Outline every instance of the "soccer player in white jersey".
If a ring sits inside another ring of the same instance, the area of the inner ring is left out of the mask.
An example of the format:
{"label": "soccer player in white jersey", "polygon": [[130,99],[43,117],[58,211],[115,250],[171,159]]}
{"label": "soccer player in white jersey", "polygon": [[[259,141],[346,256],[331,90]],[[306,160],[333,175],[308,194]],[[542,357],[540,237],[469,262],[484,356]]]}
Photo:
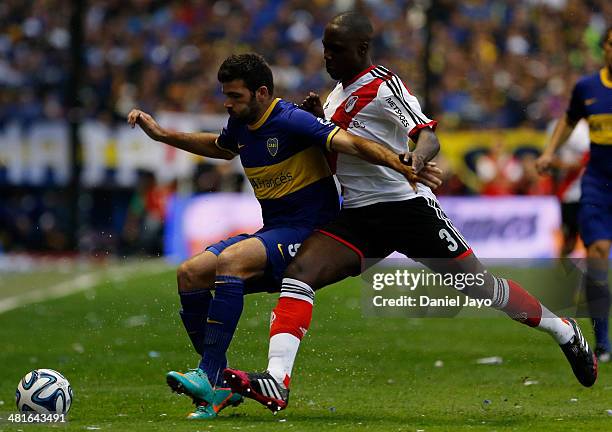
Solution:
{"label": "soccer player in white jersey", "polygon": [[[287,407],[291,373],[300,342],[310,325],[315,290],[360,273],[366,264],[396,251],[423,262],[435,271],[485,274],[485,285],[464,291],[470,297],[491,300],[494,307],[503,311],[516,320],[549,333],[561,347],[580,383],[588,387],[594,384],[597,374],[597,361],[574,320],[558,318],[517,283],[486,272],[464,239],[441,209],[432,191],[420,184],[415,192],[402,177],[391,170],[366,163],[348,155],[338,155],[337,175],[343,189],[344,205],[337,219],[313,234],[303,243],[294,259],[285,271],[280,298],[272,314],[270,334],[269,361],[266,373],[251,373],[229,368],[224,371],[224,377],[233,390],[256,400],[275,412]],[[304,102],[304,107],[357,135],[383,143],[397,153],[406,152],[405,159],[417,172],[438,153],[439,143],[434,132],[437,123],[423,114],[417,100],[395,74],[382,66],[374,66],[370,60],[369,49],[372,27],[367,17],[354,12],[337,15],[326,27],[323,40],[326,70],[338,83],[322,108],[317,97],[312,95]],[[407,151],[408,138],[417,144],[412,152]]]}

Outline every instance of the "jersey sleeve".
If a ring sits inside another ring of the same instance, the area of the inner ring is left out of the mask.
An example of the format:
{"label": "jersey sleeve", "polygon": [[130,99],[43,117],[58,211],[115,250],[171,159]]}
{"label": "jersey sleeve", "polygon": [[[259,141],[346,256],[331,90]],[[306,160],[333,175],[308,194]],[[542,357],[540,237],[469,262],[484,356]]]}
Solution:
{"label": "jersey sleeve", "polygon": [[586,111],[583,97],[580,82],[578,82],[573,88],[571,97],[569,105],[566,113],[569,120],[576,122],[582,118],[586,117]]}
{"label": "jersey sleeve", "polygon": [[389,120],[401,129],[405,131],[409,138],[416,142],[419,132],[426,127],[435,130],[438,122],[428,118],[422,111],[417,98],[408,91],[401,80],[397,76],[393,76],[379,87],[377,101],[385,116]]}
{"label": "jersey sleeve", "polygon": [[238,141],[235,134],[235,128],[230,117],[226,126],[222,130],[220,134],[215,141],[215,145],[221,149],[228,151],[234,154],[238,154]]}
{"label": "jersey sleeve", "polygon": [[307,138],[315,145],[317,145],[329,151],[333,137],[341,129],[333,123],[327,120],[319,118],[310,113],[296,107],[287,118],[287,127],[291,132]]}

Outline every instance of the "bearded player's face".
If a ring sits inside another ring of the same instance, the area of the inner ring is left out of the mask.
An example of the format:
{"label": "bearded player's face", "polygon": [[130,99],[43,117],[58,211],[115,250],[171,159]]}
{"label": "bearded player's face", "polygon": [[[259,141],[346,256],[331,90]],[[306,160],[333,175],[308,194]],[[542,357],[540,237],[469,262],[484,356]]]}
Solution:
{"label": "bearded player's face", "polygon": [[246,123],[252,123],[257,120],[257,115],[259,111],[258,107],[258,103],[254,94],[246,86],[243,80],[234,80],[222,84],[222,91],[226,98],[225,99],[224,106],[230,116]]}

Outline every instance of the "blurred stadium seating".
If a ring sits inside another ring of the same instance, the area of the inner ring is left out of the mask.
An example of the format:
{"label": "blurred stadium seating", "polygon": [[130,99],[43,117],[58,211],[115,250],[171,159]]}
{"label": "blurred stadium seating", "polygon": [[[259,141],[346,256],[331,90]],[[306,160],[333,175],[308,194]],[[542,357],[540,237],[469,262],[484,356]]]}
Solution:
{"label": "blurred stadium seating", "polygon": [[[229,53],[253,50],[262,53],[273,67],[278,95],[295,102],[301,101],[308,90],[330,90],[332,83],[322,67],[320,38],[326,21],[340,11],[356,7],[366,10],[375,23],[374,61],[395,70],[426,106],[424,111],[441,122],[439,131],[444,151],[441,162],[449,176],[441,194],[475,194],[496,189],[497,173],[484,179],[479,176],[478,156],[487,155],[501,139],[499,160],[518,161],[519,174],[501,193],[539,194],[552,191],[552,187],[532,184],[529,156],[543,145],[546,125],[564,111],[568,90],[579,75],[599,68],[601,58],[597,46],[600,31],[612,20],[612,2],[601,0],[528,0],[508,2],[498,0],[434,1],[428,12],[425,1],[387,0],[260,0],[205,0],[183,1],[137,0],[88,0],[85,16],[84,84],[78,95],[83,105],[84,120],[105,128],[107,145],[97,159],[107,171],[119,171],[117,154],[125,150],[121,145],[125,116],[133,106],[154,113],[184,113],[197,116],[211,131],[223,119],[222,98],[215,74],[219,64]],[[53,154],[64,151],[45,138],[33,139],[30,132],[43,125],[63,123],[67,115],[66,92],[69,78],[70,8],[61,0],[3,0],[0,5],[0,250],[62,251],[66,249],[66,208],[65,181],[61,169],[49,164],[53,175],[41,174],[36,182],[29,175],[11,177],[35,151],[33,141]],[[149,238],[145,244],[131,244],[129,231],[163,214],[163,204],[151,204],[150,194],[162,196],[173,190],[192,192],[240,190],[243,184],[235,167],[192,160],[176,178],[149,178],[149,166],[137,166],[121,181],[103,176],[85,187],[80,206],[83,215],[79,249],[87,252],[156,254],[160,248]],[[138,179],[150,179],[143,212],[133,212],[143,191]],[[21,158],[13,157],[15,151],[23,153]]]}

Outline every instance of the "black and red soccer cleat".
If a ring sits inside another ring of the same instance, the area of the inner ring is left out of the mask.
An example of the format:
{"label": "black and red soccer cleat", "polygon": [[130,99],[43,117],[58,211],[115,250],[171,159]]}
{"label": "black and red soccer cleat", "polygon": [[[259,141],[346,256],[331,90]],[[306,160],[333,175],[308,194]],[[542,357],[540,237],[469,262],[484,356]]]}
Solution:
{"label": "black and red soccer cleat", "polygon": [[278,383],[267,371],[262,373],[240,371],[240,370],[228,368],[224,370],[223,375],[225,382],[231,388],[233,392],[241,394],[246,397],[256,400],[274,413],[276,413],[286,408],[288,404],[289,394],[289,389],[285,388],[284,385]]}
{"label": "black and red soccer cleat", "polygon": [[586,387],[591,387],[596,381],[598,369],[597,358],[589,346],[575,320],[571,318],[565,318],[572,326],[574,331],[574,335],[567,343],[560,345],[562,350],[570,364],[573,371],[576,377],[581,384]]}

